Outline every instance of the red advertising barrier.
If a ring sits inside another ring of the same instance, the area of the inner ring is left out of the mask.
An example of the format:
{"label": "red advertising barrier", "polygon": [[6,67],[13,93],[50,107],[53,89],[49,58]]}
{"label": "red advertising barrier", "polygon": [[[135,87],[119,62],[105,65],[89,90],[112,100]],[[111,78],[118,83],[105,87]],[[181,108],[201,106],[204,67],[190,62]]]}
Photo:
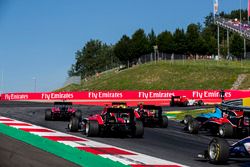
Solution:
{"label": "red advertising barrier", "polygon": [[[47,102],[51,102],[60,100],[64,100],[71,101],[75,103],[80,104],[101,105],[108,104],[114,101],[124,101],[128,103],[128,105],[136,105],[140,102],[147,104],[168,105],[171,98],[171,96],[185,96],[191,99],[197,99],[195,100],[202,99],[206,103],[220,103],[221,101],[220,94],[220,90],[160,90],[156,90],[152,91],[148,90],[139,90],[137,91],[94,91],[72,92],[50,92],[28,93],[6,93],[1,95],[1,100],[10,101],[32,101]],[[225,100],[236,99],[250,97],[250,90],[225,90]]]}

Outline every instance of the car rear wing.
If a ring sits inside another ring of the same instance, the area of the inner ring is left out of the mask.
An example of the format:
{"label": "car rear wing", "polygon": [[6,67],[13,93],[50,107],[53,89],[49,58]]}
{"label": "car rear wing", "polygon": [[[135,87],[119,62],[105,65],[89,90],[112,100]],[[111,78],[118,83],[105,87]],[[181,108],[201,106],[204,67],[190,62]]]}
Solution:
{"label": "car rear wing", "polygon": [[115,105],[127,105],[127,103],[125,102],[112,102],[112,106]]}
{"label": "car rear wing", "polygon": [[149,105],[143,105],[143,109],[152,110],[162,110],[162,107],[161,106]]}
{"label": "car rear wing", "polygon": [[182,96],[171,96],[172,99],[179,98]]}
{"label": "car rear wing", "polygon": [[54,102],[54,105],[72,105],[72,102]]}
{"label": "car rear wing", "polygon": [[[116,114],[114,115],[118,118],[120,118],[125,115],[127,115],[128,116],[130,121],[125,123],[126,124],[133,124],[135,118],[134,109],[130,108],[108,108],[107,111],[106,115],[108,118],[110,118],[112,114]],[[116,123],[112,123],[115,124],[119,124],[118,122],[114,122]],[[109,119],[108,120],[107,118],[106,122],[108,122]],[[122,124],[124,124],[123,122]]]}
{"label": "car rear wing", "polygon": [[134,113],[134,110],[131,108],[107,108],[107,112],[112,113]]}

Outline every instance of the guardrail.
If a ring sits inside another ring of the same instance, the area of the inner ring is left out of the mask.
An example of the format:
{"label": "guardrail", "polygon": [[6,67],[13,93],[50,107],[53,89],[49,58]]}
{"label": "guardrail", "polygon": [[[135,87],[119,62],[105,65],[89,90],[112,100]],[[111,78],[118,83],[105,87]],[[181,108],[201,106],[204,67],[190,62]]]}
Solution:
{"label": "guardrail", "polygon": [[250,111],[250,107],[243,106],[243,100],[241,99],[238,99],[234,100],[225,101],[220,105],[223,107],[231,109],[235,109],[239,110]]}

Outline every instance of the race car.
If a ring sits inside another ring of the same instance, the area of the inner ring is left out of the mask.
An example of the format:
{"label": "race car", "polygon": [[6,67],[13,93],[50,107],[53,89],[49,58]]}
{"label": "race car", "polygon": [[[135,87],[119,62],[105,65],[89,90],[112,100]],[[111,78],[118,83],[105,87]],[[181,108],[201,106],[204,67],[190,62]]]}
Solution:
{"label": "race car", "polygon": [[171,107],[176,106],[182,107],[191,106],[203,106],[204,104],[205,103],[201,100],[195,101],[197,100],[191,99],[189,99],[185,96],[172,96],[171,98],[170,105]]}
{"label": "race car", "polygon": [[81,118],[82,114],[81,110],[77,110],[73,107],[72,102],[54,102],[54,107],[53,105],[52,109],[46,109],[45,112],[45,120],[69,120],[71,116],[75,116],[79,119]]}
{"label": "race car", "polygon": [[111,106],[114,108],[127,108],[128,107],[126,102],[112,102]]}
{"label": "race car", "polygon": [[91,115],[87,118],[82,119],[81,121],[76,117],[75,116],[71,117],[70,121],[68,125],[69,130],[73,132],[76,131],[81,130],[89,137],[101,136],[116,135],[121,136],[125,136],[130,135],[128,136],[139,138],[143,137],[144,133],[144,130],[143,123],[139,120],[135,118],[139,118],[138,112],[134,112],[134,109],[130,108],[115,108],[109,107],[104,110],[106,111],[99,114]]}
{"label": "race car", "polygon": [[199,122],[204,122],[211,118],[220,118],[222,117],[222,113],[221,109],[217,106],[216,105],[215,110],[214,112],[206,113],[199,114],[196,118],[194,118],[190,115],[186,115],[185,114],[184,119],[180,122],[187,126],[190,122],[191,121],[194,119],[198,121]]}
{"label": "race car", "polygon": [[225,163],[230,159],[228,158],[233,158],[235,161],[238,157],[239,159],[246,158],[250,158],[250,137],[247,137],[231,145],[224,139],[222,138],[213,138],[210,142],[208,146],[208,150],[206,150],[202,153],[199,153],[197,157],[200,158],[204,159],[209,160],[210,163],[217,164],[221,164]]}
{"label": "race car", "polygon": [[144,126],[148,126],[153,127],[158,126],[163,128],[167,128],[168,126],[168,117],[162,115],[162,108],[161,106],[149,105],[144,105],[140,104],[135,110],[140,116],[140,118],[139,118],[143,123]]}
{"label": "race car", "polygon": [[[197,134],[199,131],[204,130],[210,130],[211,133],[215,135],[219,135],[221,137],[231,137],[235,135],[240,135],[245,136],[248,132],[248,128],[245,127],[248,126],[248,121],[244,120],[243,114],[243,110],[238,110],[224,109],[220,110],[217,106],[215,113],[214,111],[214,114],[201,115],[195,118],[191,118],[190,116],[185,116],[184,120],[183,121],[184,125],[186,122],[186,128],[183,128],[189,131],[190,133]],[[206,116],[208,117],[203,117]]]}

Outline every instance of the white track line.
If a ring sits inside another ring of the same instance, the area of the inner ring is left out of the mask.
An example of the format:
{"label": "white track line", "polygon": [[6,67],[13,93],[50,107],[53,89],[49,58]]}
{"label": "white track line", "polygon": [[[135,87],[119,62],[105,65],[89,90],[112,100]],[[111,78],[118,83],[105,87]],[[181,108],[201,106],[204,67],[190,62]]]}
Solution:
{"label": "white track line", "polygon": [[[58,136],[67,137],[71,137],[83,140],[85,141],[57,141],[59,142],[68,145],[72,147],[78,147],[89,148],[89,147],[93,148],[97,147],[108,148],[118,149],[120,151],[124,151],[129,153],[129,155],[125,154],[100,154],[100,156],[107,158],[108,158],[114,161],[118,161],[126,165],[133,165],[137,164],[150,165],[174,165],[182,167],[184,167],[184,165],[165,160],[147,155],[128,150],[102,143],[90,140],[86,138],[82,138],[68,134],[60,132],[54,130],[39,126],[30,124],[31,123],[26,123],[33,126],[19,126],[11,125],[11,127],[14,127],[18,129],[22,128],[29,129],[46,129],[54,131],[52,132],[29,132],[31,133],[40,136],[56,137]],[[4,120],[0,121],[0,123],[25,123],[27,122],[17,121],[13,119],[12,120],[14,121],[6,121]],[[0,116],[0,119],[8,119],[10,118]]]}

